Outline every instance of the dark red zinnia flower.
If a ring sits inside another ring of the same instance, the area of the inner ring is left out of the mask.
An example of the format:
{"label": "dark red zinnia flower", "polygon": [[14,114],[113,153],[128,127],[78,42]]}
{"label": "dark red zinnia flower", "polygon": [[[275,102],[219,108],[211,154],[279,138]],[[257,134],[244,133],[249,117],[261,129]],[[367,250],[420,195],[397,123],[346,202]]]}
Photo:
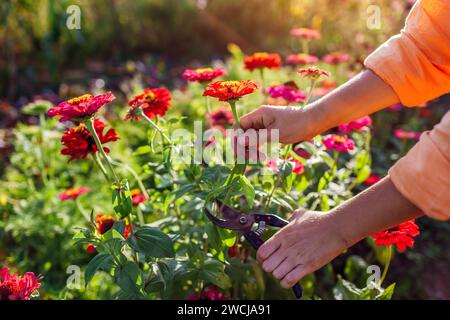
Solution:
{"label": "dark red zinnia flower", "polygon": [[204,91],[203,96],[211,96],[217,98],[221,101],[225,101],[236,100],[240,99],[242,96],[250,94],[257,90],[258,86],[254,81],[248,80],[243,80],[239,81],[219,81],[208,84],[208,89]]}
{"label": "dark red zinnia flower", "polygon": [[90,191],[89,190],[89,189],[85,187],[79,187],[81,188],[73,187],[75,188],[71,188],[67,189],[59,195],[59,197],[61,201],[65,201],[71,199],[75,199],[84,194]]}
{"label": "dark red zinnia flower", "polygon": [[273,53],[259,52],[245,58],[244,60],[245,68],[251,71],[255,69],[262,69],[266,68],[271,69],[279,68],[281,64],[281,58],[279,54]]}
{"label": "dark red zinnia flower", "polygon": [[95,221],[97,225],[96,227],[99,234],[103,234],[110,230],[113,226],[115,222],[114,218],[110,215],[106,214],[97,214],[95,217]]}
{"label": "dark red zinnia flower", "polygon": [[37,276],[31,272],[26,273],[21,277],[15,274],[10,274],[9,270],[10,269],[6,267],[0,270],[0,300],[29,300],[31,296],[40,286],[39,282],[42,278],[41,276]]}
{"label": "dark red zinnia flower", "polygon": [[225,74],[225,70],[222,68],[215,68],[217,69],[209,68],[202,68],[198,69],[187,69],[183,72],[182,77],[192,82],[209,82]]}
{"label": "dark red zinnia flower", "polygon": [[165,88],[154,88],[152,89],[146,88],[143,93],[136,96],[129,102],[130,109],[129,110],[125,117],[125,120],[142,120],[140,115],[136,113],[136,108],[141,107],[144,113],[148,118],[153,119],[158,115],[160,116],[164,116],[171,105],[170,104],[171,99],[170,91]]}
{"label": "dark red zinnia flower", "polygon": [[[61,150],[61,154],[70,156],[69,162],[75,159],[82,159],[86,158],[88,154],[95,154],[97,151],[97,147],[94,140],[86,126],[81,123],[79,125],[66,131],[61,139],[61,141],[65,148]],[[94,121],[94,128],[102,144],[109,142],[118,140],[119,138],[114,129],[109,129],[104,135],[103,131],[107,125],[96,118]],[[109,152],[109,148],[104,147],[104,152]]]}
{"label": "dark red zinnia flower", "polygon": [[93,254],[97,252],[96,247],[92,244],[88,244],[86,247],[86,252],[90,254]]}
{"label": "dark red zinnia flower", "polygon": [[385,246],[396,245],[399,251],[404,251],[408,247],[412,247],[414,244],[414,237],[420,234],[419,227],[415,224],[415,220],[413,219],[400,224],[393,228],[389,229],[385,231],[379,232],[371,236],[375,241],[375,245],[381,245]]}
{"label": "dark red zinnia flower", "polygon": [[95,96],[88,94],[79,97],[73,98],[67,101],[61,103],[53,108],[49,109],[48,114],[50,116],[61,116],[60,121],[62,122],[72,120],[80,120],[86,117],[89,117],[96,113],[101,107],[115,99],[115,97],[112,93],[108,92],[109,93],[102,94]]}

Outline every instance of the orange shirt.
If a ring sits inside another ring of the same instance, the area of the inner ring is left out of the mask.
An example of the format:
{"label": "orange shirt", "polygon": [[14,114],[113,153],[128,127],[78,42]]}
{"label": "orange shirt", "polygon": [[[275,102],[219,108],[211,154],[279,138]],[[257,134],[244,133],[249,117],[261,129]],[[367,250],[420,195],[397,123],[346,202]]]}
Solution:
{"label": "orange shirt", "polygon": [[[446,93],[450,91],[450,0],[422,0],[415,4],[408,17],[404,28],[399,35],[393,37],[371,54],[365,61],[366,68],[370,69],[392,87],[402,103],[407,106],[415,106]],[[401,159],[390,169],[389,174],[395,186],[405,197],[417,206],[426,214],[437,219],[444,220],[450,219],[450,112],[447,112],[443,119],[432,131],[423,133],[420,140],[406,156]]]}

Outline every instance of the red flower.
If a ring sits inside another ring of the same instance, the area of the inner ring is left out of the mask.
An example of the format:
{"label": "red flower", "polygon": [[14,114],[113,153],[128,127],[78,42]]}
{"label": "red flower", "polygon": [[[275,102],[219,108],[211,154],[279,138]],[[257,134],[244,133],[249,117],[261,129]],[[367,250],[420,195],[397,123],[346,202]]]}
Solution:
{"label": "red flower", "polygon": [[301,76],[310,78],[314,80],[316,80],[320,78],[322,76],[326,76],[327,78],[330,74],[330,72],[320,69],[319,68],[315,66],[312,66],[307,68],[298,70],[298,72]]}
{"label": "red flower", "polygon": [[6,267],[0,270],[0,300],[29,300],[31,296],[40,286],[39,281],[43,278],[40,276],[37,277],[34,273],[30,272],[25,273],[22,278],[17,275],[9,273],[9,268]]}
{"label": "red flower", "polygon": [[375,245],[381,245],[385,246],[396,245],[399,251],[404,251],[408,247],[412,247],[414,244],[414,237],[420,234],[419,227],[415,224],[415,220],[413,219],[400,224],[393,228],[389,229],[385,231],[379,232],[371,236],[375,241]]}
{"label": "red flower", "polygon": [[99,234],[103,234],[110,230],[113,226],[115,222],[114,218],[110,215],[106,214],[102,215],[101,214],[97,214],[95,217],[95,221],[97,224],[96,228],[99,233]]}
{"label": "red flower", "polygon": [[201,294],[194,293],[187,298],[187,300],[228,300],[229,298],[219,291],[218,292],[217,288],[214,286],[210,288],[210,289],[202,291]]}
{"label": "red flower", "polygon": [[358,119],[342,125],[338,126],[338,130],[345,133],[349,134],[353,131],[360,131],[365,127],[371,126],[372,124],[372,120],[369,116],[365,116]]}
{"label": "red flower", "polygon": [[401,129],[396,129],[394,132],[394,136],[399,139],[402,140],[407,140],[414,139],[419,140],[421,134],[420,132],[408,131]]}
{"label": "red flower", "polygon": [[290,32],[291,36],[296,37],[303,39],[319,39],[320,37],[321,36],[319,31],[317,30],[306,28],[292,28]]}
{"label": "red flower", "polygon": [[364,181],[364,183],[365,185],[370,186],[380,181],[381,179],[382,178],[376,175],[372,174]]}
{"label": "red flower", "polygon": [[109,93],[93,96],[89,93],[79,97],[73,98],[54,107],[48,110],[48,116],[61,116],[60,121],[62,122],[72,120],[81,120],[87,117],[89,117],[96,113],[101,107],[115,99],[115,96],[109,92]]}
{"label": "red flower", "polygon": [[132,192],[131,193],[132,201],[133,206],[137,206],[141,203],[145,202],[146,200],[146,198],[144,194],[143,195],[139,189],[134,189],[130,191]]}
{"label": "red flower", "polygon": [[187,69],[183,72],[182,77],[192,82],[208,82],[213,80],[216,78],[221,76],[225,74],[225,70],[222,68],[218,68],[214,69],[210,68],[202,68],[198,69],[194,69],[196,70],[188,69]]}
{"label": "red flower", "polygon": [[220,108],[216,110],[211,112],[211,114],[207,114],[206,116],[208,120],[212,127],[226,128],[227,125],[231,125],[234,124],[234,119],[232,111],[226,106],[221,106]]}
{"label": "red flower", "polygon": [[312,156],[312,154],[306,150],[302,148],[299,148],[294,151],[298,156],[303,158],[306,159],[310,159]]}
{"label": "red flower", "polygon": [[303,53],[299,53],[301,54],[294,54],[288,55],[286,59],[286,63],[290,65],[301,65],[312,64],[317,63],[319,59],[316,56]]}
{"label": "red flower", "polygon": [[74,187],[75,188],[70,188],[66,190],[59,195],[59,197],[61,201],[65,201],[69,199],[75,199],[84,194],[90,191],[89,190],[89,189],[85,187],[78,188]]}
{"label": "red flower", "polygon": [[349,151],[354,149],[354,141],[350,139],[346,136],[344,134],[344,136],[333,134],[329,134],[323,138],[323,143],[326,148],[328,151],[333,150],[340,152],[341,151],[348,153]]}
{"label": "red flower", "polygon": [[221,101],[225,101],[236,100],[240,99],[242,96],[250,94],[256,91],[258,87],[256,83],[250,80],[243,80],[239,81],[219,81],[208,84],[208,89],[203,94],[203,96],[211,96],[217,98]]}
{"label": "red flower", "polygon": [[86,252],[90,254],[93,254],[97,252],[96,249],[96,247],[92,244],[88,244],[86,247]]}
{"label": "red flower", "polygon": [[142,117],[138,114],[136,114],[136,108],[141,107],[145,115],[150,119],[154,118],[158,115],[160,116],[164,116],[170,107],[170,100],[172,99],[170,95],[170,91],[165,88],[156,88],[152,89],[146,88],[143,93],[136,96],[129,102],[130,109],[129,110],[125,117],[125,120],[136,120],[140,121]]}
{"label": "red flower", "polygon": [[126,239],[130,236],[131,232],[131,229],[129,224],[126,224],[125,227],[123,236],[125,240]]}
{"label": "red flower", "polygon": [[244,62],[246,70],[247,69],[251,71],[255,69],[259,69],[268,68],[268,69],[279,68],[281,64],[281,58],[279,54],[273,53],[259,52],[249,56],[245,57]]}
{"label": "red flower", "polygon": [[[61,139],[61,141],[65,148],[61,150],[61,154],[70,156],[69,162],[75,159],[82,159],[86,158],[88,154],[95,154],[97,151],[97,147],[94,140],[89,131],[84,124],[80,123],[79,125],[66,131]],[[114,129],[109,129],[104,135],[103,131],[106,126],[106,124],[96,118],[94,121],[94,128],[102,144],[113,141],[117,141],[119,139]],[[109,152],[109,148],[104,147],[104,152]]]}
{"label": "red flower", "polygon": [[350,57],[348,54],[347,54],[336,52],[325,55],[323,58],[323,61],[328,64],[332,65],[336,65],[341,63],[349,61]]}

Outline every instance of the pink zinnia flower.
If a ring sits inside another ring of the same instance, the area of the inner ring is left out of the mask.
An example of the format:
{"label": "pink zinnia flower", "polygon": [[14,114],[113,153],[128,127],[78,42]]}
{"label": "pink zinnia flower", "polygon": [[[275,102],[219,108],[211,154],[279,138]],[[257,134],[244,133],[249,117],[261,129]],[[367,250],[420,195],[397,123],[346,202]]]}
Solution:
{"label": "pink zinnia flower", "polygon": [[292,30],[291,28],[290,34],[291,36],[303,39],[319,39],[321,36],[319,31],[314,29],[304,28],[293,28]]}
{"label": "pink zinnia flower", "polygon": [[282,98],[286,100],[291,103],[300,102],[301,102],[305,101],[306,97],[306,95],[304,91],[288,85],[280,85],[276,86],[272,86],[268,88],[268,92],[271,97],[274,98]]}
{"label": "pink zinnia flower", "polygon": [[75,188],[70,188],[66,190],[59,195],[59,197],[61,201],[65,201],[71,199],[75,199],[84,194],[90,191],[89,190],[89,189],[85,187],[79,187],[81,188],[73,187]]}
{"label": "pink zinnia flower", "polygon": [[394,132],[394,136],[399,139],[402,140],[409,140],[414,139],[419,140],[421,133],[419,132],[412,131],[408,131],[401,129],[396,129]]}
{"label": "pink zinnia flower", "polygon": [[201,68],[199,69],[187,69],[183,72],[182,77],[192,82],[208,82],[213,80],[225,74],[225,70],[222,68],[215,68],[217,69],[209,68]]}
{"label": "pink zinnia flower", "polygon": [[344,134],[344,136],[333,134],[329,134],[323,138],[323,143],[325,147],[328,151],[333,150],[340,152],[341,151],[347,153],[351,150],[355,149],[354,148],[354,141],[350,139],[346,136]]}
{"label": "pink zinnia flower", "polygon": [[350,57],[348,54],[347,54],[336,52],[325,55],[323,58],[323,61],[328,64],[332,65],[336,65],[341,63],[349,61]]}
{"label": "pink zinnia flower", "polygon": [[338,126],[338,130],[345,133],[349,134],[353,131],[360,131],[365,127],[371,126],[372,124],[372,120],[369,116],[365,116],[358,119],[342,125]]}
{"label": "pink zinnia flower", "polygon": [[303,53],[299,53],[301,54],[292,54],[288,55],[286,59],[286,63],[290,65],[301,65],[312,64],[317,63],[319,59],[316,56]]}
{"label": "pink zinnia flower", "polygon": [[320,78],[322,76],[328,77],[330,74],[330,72],[320,69],[319,68],[315,66],[312,66],[310,67],[298,70],[298,72],[301,76],[310,78],[314,80],[316,80]]}
{"label": "pink zinnia flower", "polygon": [[234,123],[234,119],[233,114],[229,107],[225,106],[220,106],[218,109],[206,114],[206,117],[208,121],[212,127],[217,127],[222,129],[226,128],[227,125],[233,125]]}
{"label": "pink zinnia flower", "polygon": [[402,110],[403,107],[401,103],[400,105],[399,103],[388,107],[387,109],[394,111],[398,111]]}
{"label": "pink zinnia flower", "polygon": [[73,98],[54,107],[48,110],[48,116],[59,116],[61,117],[59,121],[63,122],[71,120],[81,120],[87,117],[89,117],[96,113],[101,107],[115,99],[115,97],[111,92],[95,96],[88,94],[79,97]]}
{"label": "pink zinnia flower", "polygon": [[[303,163],[291,157],[290,156],[287,160],[295,165],[293,166],[292,172],[296,174],[301,174],[304,172],[304,168]],[[270,159],[266,162],[266,166],[274,173],[278,173],[278,167],[279,163],[284,161],[284,159],[279,158],[281,159]]]}
{"label": "pink zinnia flower", "polygon": [[17,275],[8,273],[10,268],[6,267],[0,270],[0,300],[29,300],[31,296],[40,286],[39,282],[42,278],[41,276],[37,276],[31,272],[25,273],[22,278]]}

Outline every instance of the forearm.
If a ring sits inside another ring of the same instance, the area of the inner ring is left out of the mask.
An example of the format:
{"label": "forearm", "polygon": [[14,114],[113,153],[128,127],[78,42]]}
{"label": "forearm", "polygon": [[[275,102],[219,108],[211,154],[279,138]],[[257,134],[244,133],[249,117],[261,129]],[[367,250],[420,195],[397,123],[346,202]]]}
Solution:
{"label": "forearm", "polygon": [[374,233],[393,227],[407,220],[421,216],[422,214],[419,209],[403,196],[396,188],[388,176],[378,183],[367,189],[353,198],[345,202],[334,209],[330,213],[333,217],[335,225],[345,242],[350,246]]}
{"label": "forearm", "polygon": [[329,129],[339,125],[372,113],[399,102],[399,99],[391,87],[370,70],[366,70],[353,78],[349,81],[324,97],[307,106],[303,114],[307,114],[311,124],[310,135],[304,139],[312,138],[314,136],[320,134]]}

